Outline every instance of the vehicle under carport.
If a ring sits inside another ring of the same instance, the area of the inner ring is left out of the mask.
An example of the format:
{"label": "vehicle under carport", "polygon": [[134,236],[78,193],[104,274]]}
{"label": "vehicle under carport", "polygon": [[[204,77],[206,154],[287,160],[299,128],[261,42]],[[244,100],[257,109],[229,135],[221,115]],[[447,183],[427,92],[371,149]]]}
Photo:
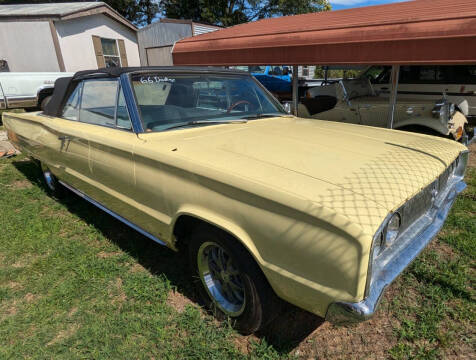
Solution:
{"label": "vehicle under carport", "polygon": [[[414,1],[344,10],[267,19],[240,25],[195,37],[184,39],[176,43],[173,50],[174,65],[221,66],[246,65],[272,65],[289,64],[294,66],[306,64],[337,65],[392,65],[390,101],[387,126],[393,129],[400,65],[440,64],[453,65],[476,64],[476,47],[472,46],[476,41],[476,5],[473,0],[455,0],[451,2],[444,0]],[[293,77],[293,110],[297,113],[298,101],[297,77]],[[295,68],[293,73],[298,74]]]}

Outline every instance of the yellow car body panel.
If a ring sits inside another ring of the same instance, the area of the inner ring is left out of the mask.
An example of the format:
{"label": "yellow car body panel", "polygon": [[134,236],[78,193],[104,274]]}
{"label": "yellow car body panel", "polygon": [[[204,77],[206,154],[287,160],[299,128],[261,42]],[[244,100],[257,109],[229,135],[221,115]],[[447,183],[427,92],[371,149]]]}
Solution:
{"label": "yellow car body panel", "polygon": [[287,116],[255,120],[242,123],[187,128],[164,132],[135,134],[131,132],[45,116],[39,113],[3,113],[3,121],[15,145],[31,156],[47,164],[57,177],[161,240],[175,249],[174,226],[181,216],[192,216],[220,227],[240,240],[260,266],[277,295],[302,308],[322,316],[333,301],[357,302],[364,299],[373,237],[386,216],[435,180],[466,148],[457,142],[417,134]]}

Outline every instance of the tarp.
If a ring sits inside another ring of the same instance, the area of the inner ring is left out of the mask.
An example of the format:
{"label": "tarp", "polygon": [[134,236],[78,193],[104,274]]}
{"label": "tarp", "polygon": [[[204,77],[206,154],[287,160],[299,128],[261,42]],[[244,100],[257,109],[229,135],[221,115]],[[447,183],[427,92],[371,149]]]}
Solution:
{"label": "tarp", "polygon": [[174,65],[303,65],[310,64],[333,65],[345,64],[349,65],[394,64],[476,64],[476,0],[416,0],[407,2],[343,10],[266,19],[239,25],[194,37],[184,39],[176,43],[173,50]]}

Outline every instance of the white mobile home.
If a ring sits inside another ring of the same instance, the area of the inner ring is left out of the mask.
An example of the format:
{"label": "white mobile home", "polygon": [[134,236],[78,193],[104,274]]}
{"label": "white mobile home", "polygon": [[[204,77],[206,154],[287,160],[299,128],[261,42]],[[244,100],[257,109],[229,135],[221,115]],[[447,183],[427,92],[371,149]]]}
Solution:
{"label": "white mobile home", "polygon": [[101,2],[77,2],[69,3],[26,4],[14,5],[0,5],[0,61],[5,69],[14,72],[51,72],[62,71],[73,72],[81,70],[113,66],[140,66],[139,54],[137,40],[137,28],[105,3]]}

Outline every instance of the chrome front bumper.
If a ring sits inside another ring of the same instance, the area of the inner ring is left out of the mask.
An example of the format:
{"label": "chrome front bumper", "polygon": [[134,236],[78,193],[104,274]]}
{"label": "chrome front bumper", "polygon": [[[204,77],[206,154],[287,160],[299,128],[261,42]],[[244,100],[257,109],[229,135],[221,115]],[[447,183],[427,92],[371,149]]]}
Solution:
{"label": "chrome front bumper", "polygon": [[346,324],[364,321],[372,317],[375,313],[379,303],[385,290],[411,263],[439,232],[443,225],[458,194],[463,191],[466,187],[462,177],[457,177],[447,188],[443,197],[407,230],[402,235],[399,239],[399,244],[388,257],[388,261],[384,261],[379,269],[378,276],[372,280],[369,288],[368,295],[365,299],[358,303],[334,302],[328,307],[326,315],[326,320],[336,324]]}

